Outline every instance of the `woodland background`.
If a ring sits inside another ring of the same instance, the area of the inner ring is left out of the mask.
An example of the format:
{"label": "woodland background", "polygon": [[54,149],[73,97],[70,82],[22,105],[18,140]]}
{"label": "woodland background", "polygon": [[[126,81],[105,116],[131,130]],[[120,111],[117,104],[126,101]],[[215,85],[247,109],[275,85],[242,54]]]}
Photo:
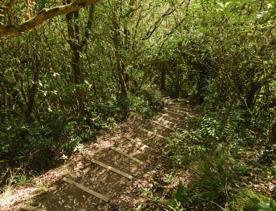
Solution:
{"label": "woodland background", "polygon": [[[201,114],[189,122],[184,130],[176,132],[175,136],[169,139],[165,151],[175,163],[177,169],[183,169],[192,162],[198,165],[196,176],[189,187],[180,186],[171,196],[170,206],[177,210],[203,207],[238,210],[246,207],[250,210],[264,207],[275,208],[275,189],[270,191],[262,187],[271,184],[276,173],[275,157],[276,131],[275,119],[276,89],[275,74],[276,50],[276,3],[272,0],[192,0],[153,0],[107,0],[66,15],[53,18],[30,32],[0,40],[0,176],[3,190],[9,185],[26,182],[30,176],[39,174],[61,162],[74,151],[76,147],[96,136],[101,129],[109,128],[122,121],[135,111],[148,117],[163,108],[163,96],[179,97],[189,99]],[[0,23],[6,25],[19,23],[32,17],[44,8],[50,8],[56,5],[62,5],[62,1],[50,1],[44,0],[15,2],[9,11],[5,11],[5,6],[11,1],[3,0],[0,3]],[[258,188],[250,187],[251,178],[258,180]]]}

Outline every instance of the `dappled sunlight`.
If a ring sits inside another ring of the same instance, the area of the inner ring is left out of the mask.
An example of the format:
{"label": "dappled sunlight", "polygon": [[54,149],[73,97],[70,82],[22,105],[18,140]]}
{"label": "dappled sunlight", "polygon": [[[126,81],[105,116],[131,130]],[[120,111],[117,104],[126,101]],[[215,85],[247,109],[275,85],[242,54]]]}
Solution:
{"label": "dappled sunlight", "polygon": [[[147,120],[136,120],[133,125],[129,122],[124,123],[119,127],[113,129],[98,137],[95,142],[87,144],[72,156],[67,163],[67,164],[38,177],[33,179],[33,182],[45,182],[45,190],[39,194],[38,187],[33,186],[29,188],[24,187],[17,195],[13,193],[1,199],[1,206],[6,208],[11,207],[15,209],[26,206],[35,207],[47,210],[57,210],[94,209],[99,210],[108,209],[114,206],[118,206],[124,209],[129,209],[144,200],[139,192],[145,187],[149,186],[152,182],[152,177],[158,173],[162,162],[159,161],[162,157],[157,147],[164,143],[164,139],[175,129],[177,124],[164,119],[164,113]],[[111,203],[105,203],[100,197],[106,197]],[[98,197],[94,196],[93,192],[98,193]],[[170,113],[165,115],[170,117]]]}

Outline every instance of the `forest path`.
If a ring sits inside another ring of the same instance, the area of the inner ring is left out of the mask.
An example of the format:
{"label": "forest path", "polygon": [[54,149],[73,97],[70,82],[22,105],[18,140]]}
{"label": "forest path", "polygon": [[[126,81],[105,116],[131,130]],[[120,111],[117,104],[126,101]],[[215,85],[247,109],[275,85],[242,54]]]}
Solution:
{"label": "forest path", "polygon": [[57,169],[53,170],[38,178],[34,179],[32,187],[22,189],[17,191],[18,197],[13,194],[5,199],[5,203],[0,197],[0,206],[1,210],[28,210],[70,211],[77,210],[81,211],[90,210],[135,210],[135,207],[144,202],[145,198],[141,194],[141,190],[145,189],[153,185],[153,182],[157,175],[161,175],[166,173],[164,166],[169,165],[169,159],[165,157],[161,147],[164,143],[164,138],[169,137],[171,132],[176,130],[180,122],[194,115],[190,105],[185,101],[174,101],[170,99],[166,99],[164,110],[154,117],[150,119],[132,119],[116,128],[97,138],[96,142],[94,142],[86,146],[73,156],[67,164]]}

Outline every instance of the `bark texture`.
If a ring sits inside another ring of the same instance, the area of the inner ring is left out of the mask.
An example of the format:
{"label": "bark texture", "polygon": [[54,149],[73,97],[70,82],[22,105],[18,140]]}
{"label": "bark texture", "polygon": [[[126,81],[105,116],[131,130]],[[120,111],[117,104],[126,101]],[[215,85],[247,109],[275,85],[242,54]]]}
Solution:
{"label": "bark texture", "polygon": [[18,25],[8,25],[0,24],[0,39],[1,39],[13,36],[19,36],[21,33],[29,31],[33,29],[37,26],[40,25],[46,21],[53,18],[57,16],[64,15],[75,12],[79,11],[83,7],[96,4],[99,0],[75,0],[74,2],[64,5],[46,9],[47,8],[45,8],[32,18]]}

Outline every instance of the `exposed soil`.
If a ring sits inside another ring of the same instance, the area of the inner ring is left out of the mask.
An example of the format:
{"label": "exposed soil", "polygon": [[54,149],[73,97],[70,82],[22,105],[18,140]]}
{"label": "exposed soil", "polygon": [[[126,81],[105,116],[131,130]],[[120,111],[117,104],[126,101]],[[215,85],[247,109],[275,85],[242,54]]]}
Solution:
{"label": "exposed soil", "polygon": [[[177,130],[177,124],[185,119],[190,117],[193,113],[187,102],[167,101],[164,111],[151,119],[146,120],[139,118],[132,118],[118,127],[98,137],[96,141],[87,145],[81,150],[73,155],[66,164],[56,169],[50,171],[32,180],[30,184],[16,188],[10,195],[0,194],[0,210],[25,210],[45,210],[53,211],[92,210],[134,210],[142,203],[147,203],[147,198],[141,194],[142,190],[146,188],[154,186],[154,181],[163,177],[170,165],[169,159],[164,156],[162,152],[162,146],[164,143],[164,137],[168,137],[172,131]],[[64,177],[69,178],[91,190],[98,192],[110,198],[108,203],[84,191],[73,185],[62,181]],[[132,176],[132,180],[92,162],[92,158]],[[110,148],[114,147],[119,150],[142,161],[142,163],[136,161]]]}

